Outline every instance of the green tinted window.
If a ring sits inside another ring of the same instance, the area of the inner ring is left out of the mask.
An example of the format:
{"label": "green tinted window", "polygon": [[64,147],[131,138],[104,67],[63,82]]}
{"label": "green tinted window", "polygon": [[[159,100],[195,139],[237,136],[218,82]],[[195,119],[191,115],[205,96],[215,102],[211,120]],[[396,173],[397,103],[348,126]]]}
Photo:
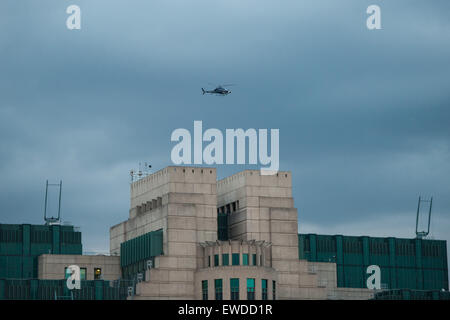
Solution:
{"label": "green tinted window", "polygon": [[273,300],[276,300],[276,281],[273,281],[272,284],[272,288]]}
{"label": "green tinted window", "polygon": [[255,279],[253,278],[247,278],[247,300],[255,300]]}
{"label": "green tinted window", "polygon": [[223,298],[223,284],[222,279],[215,279],[215,299],[218,300],[222,300]]}
{"label": "green tinted window", "polygon": [[230,281],[230,299],[233,300],[239,300],[239,278],[231,278]]}
{"label": "green tinted window", "polygon": [[214,256],[214,266],[219,266],[219,255],[217,254],[215,255]]}
{"label": "green tinted window", "polygon": [[262,279],[261,287],[262,289],[262,300],[266,300],[268,299],[267,290],[267,281],[268,283],[267,279]]}
{"label": "green tinted window", "polygon": [[249,265],[249,255],[247,254],[243,254],[243,265]]}
{"label": "green tinted window", "polygon": [[229,264],[229,254],[222,254],[222,265],[224,266],[228,266]]}
{"label": "green tinted window", "polygon": [[239,265],[240,263],[239,253],[233,253],[232,256],[232,265]]}
{"label": "green tinted window", "polygon": [[208,282],[207,280],[203,280],[202,283],[202,296],[203,300],[208,300]]}

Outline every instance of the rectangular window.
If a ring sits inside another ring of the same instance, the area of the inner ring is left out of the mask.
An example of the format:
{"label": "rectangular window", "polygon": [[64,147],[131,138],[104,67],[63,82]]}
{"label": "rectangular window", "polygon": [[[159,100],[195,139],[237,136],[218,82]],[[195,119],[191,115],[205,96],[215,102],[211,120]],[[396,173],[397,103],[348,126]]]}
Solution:
{"label": "rectangular window", "polygon": [[256,254],[252,254],[252,265],[255,265],[253,266],[257,265],[257,255]]}
{"label": "rectangular window", "polygon": [[228,266],[229,264],[229,254],[222,254],[222,265],[224,266]]}
{"label": "rectangular window", "polygon": [[249,265],[249,255],[247,254],[243,254],[243,265]]}
{"label": "rectangular window", "polygon": [[218,300],[223,300],[223,284],[222,279],[215,279],[215,299]]}
{"label": "rectangular window", "polygon": [[202,283],[202,299],[204,300],[208,300],[208,282],[207,280],[203,280]]}
{"label": "rectangular window", "polygon": [[233,300],[239,300],[239,278],[231,278],[230,281],[230,299]]}
{"label": "rectangular window", "polygon": [[219,266],[219,256],[220,255],[216,254],[214,256],[214,266]]}
{"label": "rectangular window", "polygon": [[101,268],[94,268],[94,280],[99,280],[103,277],[102,276]]}
{"label": "rectangular window", "polygon": [[84,268],[80,268],[80,280],[86,280],[86,270],[88,269]]}
{"label": "rectangular window", "polygon": [[212,257],[208,256],[208,267],[211,267],[211,258]]}
{"label": "rectangular window", "polygon": [[267,279],[262,279],[262,285],[261,283],[262,293],[262,298],[260,299],[264,300],[268,300],[267,289],[267,281],[268,283]]}
{"label": "rectangular window", "polygon": [[232,256],[232,265],[239,265],[240,263],[239,253],[233,253]]}
{"label": "rectangular window", "polygon": [[276,281],[272,281],[272,290],[273,300],[276,300]]}
{"label": "rectangular window", "polygon": [[247,278],[247,300],[255,300],[255,279],[253,278]]}

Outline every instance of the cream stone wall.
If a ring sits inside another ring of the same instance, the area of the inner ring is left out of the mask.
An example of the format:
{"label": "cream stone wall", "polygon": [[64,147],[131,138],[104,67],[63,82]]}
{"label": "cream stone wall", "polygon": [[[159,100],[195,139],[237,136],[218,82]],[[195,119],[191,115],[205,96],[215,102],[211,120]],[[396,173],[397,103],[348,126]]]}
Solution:
{"label": "cream stone wall", "polygon": [[116,256],[90,255],[69,255],[47,254],[43,254],[38,257],[38,279],[45,279],[58,280],[65,279],[65,268],[71,265],[76,265],[82,268],[86,268],[86,280],[94,280],[94,268],[101,268],[102,276],[102,280],[116,280],[121,277],[120,262],[120,257]]}
{"label": "cream stone wall", "polygon": [[308,272],[308,262],[298,260],[298,238],[297,213],[292,196],[292,178],[290,172],[281,171],[274,175],[270,176],[261,175],[259,170],[246,170],[224,179],[218,182],[218,207],[239,200],[239,210],[229,214],[230,225],[230,235],[231,239],[262,240],[271,243],[269,256],[272,268],[278,272],[278,282],[277,295],[279,299],[325,299],[327,295],[327,288],[319,285],[318,275]]}
{"label": "cream stone wall", "polygon": [[[246,299],[246,278],[256,278],[256,298],[261,299],[261,279],[268,279],[268,296],[272,299],[272,280],[276,281],[276,299],[367,299],[373,297],[374,292],[366,289],[336,288],[336,263],[316,263],[298,259],[298,216],[292,195],[292,177],[290,172],[281,171],[272,176],[262,176],[258,170],[246,170],[216,182],[216,169],[208,168],[171,166],[133,183],[130,192],[130,208],[128,220],[110,228],[110,249],[112,254],[120,253],[120,243],[154,230],[163,229],[164,255],[156,257],[154,268],[147,270],[144,281],[137,284],[134,299],[202,299],[201,282],[208,279],[208,292],[210,300],[214,298],[214,279],[223,279],[223,299],[230,299],[229,282],[231,278],[240,278],[240,299]],[[228,213],[228,227],[229,241],[217,241],[217,210]],[[232,266],[232,253],[239,253],[241,266]],[[223,266],[221,253],[229,253],[229,266]],[[249,265],[242,265],[244,253],[249,253]],[[214,266],[214,254],[219,254],[219,266]],[[257,265],[252,265],[252,254],[257,254]]]}
{"label": "cream stone wall", "polygon": [[198,268],[205,268],[214,266],[214,256],[218,255],[220,267],[224,265],[223,260],[223,254],[228,254],[229,258],[228,265],[232,266],[232,254],[239,254],[239,262],[242,266],[244,262],[244,254],[248,254],[248,264],[253,265],[253,255],[256,254],[256,266],[262,266],[271,267],[270,252],[270,248],[271,244],[264,241],[246,240],[230,240],[228,241],[220,241],[199,243],[201,248],[198,252],[198,260],[199,258]]}
{"label": "cream stone wall", "polygon": [[198,266],[198,242],[217,241],[216,168],[178,167],[171,166],[161,170],[136,182],[131,185],[130,214],[128,220],[111,228],[111,252],[120,251],[120,243],[145,233],[159,229],[163,229],[163,247],[164,255],[155,258],[155,268],[147,271],[146,276],[147,281],[137,284],[135,299],[157,299],[161,298],[194,299],[194,273]]}
{"label": "cream stone wall", "polygon": [[250,278],[255,279],[255,300],[262,300],[262,279],[267,280],[268,284],[267,292],[269,301],[273,299],[272,290],[273,281],[277,281],[277,273],[274,269],[269,267],[255,266],[218,266],[220,267],[215,267],[199,269],[195,274],[195,299],[200,300],[202,299],[202,280],[208,280],[208,300],[215,300],[215,294],[214,279],[222,279],[223,289],[223,300],[230,300],[230,279],[235,278],[239,278],[239,294],[240,300],[247,300],[247,279]]}

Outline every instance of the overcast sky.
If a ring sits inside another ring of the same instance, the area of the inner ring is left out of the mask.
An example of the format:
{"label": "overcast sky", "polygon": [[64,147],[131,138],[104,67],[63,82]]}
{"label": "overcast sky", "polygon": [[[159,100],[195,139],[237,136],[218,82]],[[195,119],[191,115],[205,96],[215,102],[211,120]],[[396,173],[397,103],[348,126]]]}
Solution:
{"label": "overcast sky", "polygon": [[[433,196],[432,237],[450,241],[450,0],[378,0],[315,1],[235,0],[224,1],[142,0],[120,1],[1,0],[0,9],[0,223],[43,223],[45,180],[63,180],[62,218],[82,228],[84,251],[109,252],[109,227],[127,219],[129,206],[129,170],[148,160],[156,170],[171,164],[171,132],[178,127],[193,130],[193,120],[203,120],[203,128],[280,128],[280,170],[292,170],[295,204],[299,211],[299,231],[355,235],[414,237],[415,219],[418,195]],[[234,83],[233,93],[227,97],[203,96],[200,87],[212,87],[208,84]],[[381,6],[382,30],[368,31],[366,9],[371,3]],[[82,12],[81,30],[66,29],[66,8],[71,4],[79,5]],[[248,167],[243,166],[219,166],[219,179]]]}

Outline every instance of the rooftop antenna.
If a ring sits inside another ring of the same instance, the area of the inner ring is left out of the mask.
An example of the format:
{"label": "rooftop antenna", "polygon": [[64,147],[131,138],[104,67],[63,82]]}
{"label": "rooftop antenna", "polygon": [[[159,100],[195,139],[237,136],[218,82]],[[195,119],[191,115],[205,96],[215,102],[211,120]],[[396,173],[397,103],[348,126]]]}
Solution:
{"label": "rooftop antenna", "polygon": [[[58,224],[60,223],[61,203],[62,183],[62,179],[58,184],[52,184],[47,181],[46,179],[45,203],[44,214],[44,219],[47,225],[54,224]],[[49,186],[52,187],[58,187],[59,189],[58,210],[58,216],[56,217],[47,217],[48,197],[48,190]]]}
{"label": "rooftop antenna", "polygon": [[[430,199],[422,199],[420,195],[419,197],[417,210],[416,223],[416,238],[421,239],[425,238],[429,234],[430,230],[431,214],[433,198],[432,196]],[[420,213],[421,203],[425,203],[429,205],[428,216],[428,224],[427,231],[419,231],[419,217]]]}
{"label": "rooftop antenna", "polygon": [[139,169],[138,171],[134,170],[135,169],[130,170],[130,174],[131,182],[132,183],[141,179],[144,178],[150,174],[150,169],[153,167],[150,165],[146,162],[145,161],[143,166],[142,163],[139,163]]}

